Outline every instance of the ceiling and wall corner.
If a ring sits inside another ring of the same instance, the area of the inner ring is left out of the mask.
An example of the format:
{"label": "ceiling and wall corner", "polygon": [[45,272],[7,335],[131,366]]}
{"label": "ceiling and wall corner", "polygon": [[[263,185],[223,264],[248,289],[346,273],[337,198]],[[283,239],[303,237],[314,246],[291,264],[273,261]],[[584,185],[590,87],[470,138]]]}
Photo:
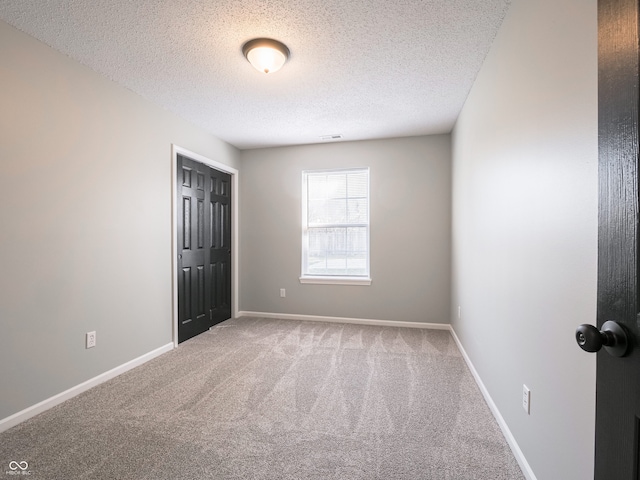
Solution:
{"label": "ceiling and wall corner", "polygon": [[[0,3],[0,18],[65,54],[240,149],[322,142],[321,136],[341,132],[345,141],[449,133],[506,13],[511,0],[431,0],[427,2],[403,0],[333,0],[213,1],[181,0],[177,1],[79,0],[5,0]],[[270,37],[282,41],[291,49],[291,58],[280,71],[268,76],[254,70],[242,55],[242,44],[255,37]]]}

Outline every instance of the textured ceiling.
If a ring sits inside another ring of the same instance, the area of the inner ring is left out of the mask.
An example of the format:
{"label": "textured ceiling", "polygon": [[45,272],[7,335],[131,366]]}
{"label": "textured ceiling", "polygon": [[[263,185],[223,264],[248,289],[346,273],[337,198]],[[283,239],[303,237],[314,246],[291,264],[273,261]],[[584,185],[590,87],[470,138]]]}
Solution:
{"label": "textured ceiling", "polygon": [[[0,0],[0,18],[155,103],[179,115],[241,149],[320,142],[323,135],[342,134],[345,140],[353,140],[444,133],[450,132],[508,8],[509,0],[61,0]],[[253,69],[241,54],[242,43],[256,37],[272,37],[285,43],[291,50],[290,61],[278,72],[267,76]]]}

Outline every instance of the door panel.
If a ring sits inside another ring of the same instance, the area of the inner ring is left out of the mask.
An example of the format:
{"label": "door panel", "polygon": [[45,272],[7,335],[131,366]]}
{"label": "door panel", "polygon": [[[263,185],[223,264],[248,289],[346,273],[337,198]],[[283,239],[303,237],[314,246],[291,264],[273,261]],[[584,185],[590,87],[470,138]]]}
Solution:
{"label": "door panel", "polygon": [[[191,299],[191,267],[185,267],[181,269],[181,277],[179,280],[179,298],[184,299]],[[192,301],[183,301],[179,303],[179,317],[182,324],[186,324],[192,321]]]}
{"label": "door panel", "polygon": [[607,320],[618,322],[629,335],[631,350],[623,357],[613,356],[603,348],[597,355],[595,480],[638,480],[638,429],[640,414],[640,353],[637,347],[639,325],[638,308],[638,96],[638,0],[598,0],[599,55],[599,234],[598,257],[598,307],[597,320],[599,330]]}

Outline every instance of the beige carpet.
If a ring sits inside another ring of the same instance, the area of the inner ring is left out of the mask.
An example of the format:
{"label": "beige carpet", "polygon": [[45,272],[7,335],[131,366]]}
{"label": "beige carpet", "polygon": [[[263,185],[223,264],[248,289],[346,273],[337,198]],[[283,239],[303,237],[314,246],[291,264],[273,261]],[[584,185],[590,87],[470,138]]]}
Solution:
{"label": "beige carpet", "polygon": [[450,334],[445,331],[259,319],[235,319],[222,323],[210,331],[183,343],[180,347],[0,434],[0,473],[5,475],[11,461],[28,461],[32,479],[318,479],[327,480],[372,479],[503,480],[524,478]]}

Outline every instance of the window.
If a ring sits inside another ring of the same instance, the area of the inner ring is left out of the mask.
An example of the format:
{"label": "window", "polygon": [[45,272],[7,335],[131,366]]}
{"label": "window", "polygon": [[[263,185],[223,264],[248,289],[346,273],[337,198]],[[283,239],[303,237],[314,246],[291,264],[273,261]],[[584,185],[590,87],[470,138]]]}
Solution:
{"label": "window", "polygon": [[367,285],[371,283],[369,276],[369,168],[364,168],[342,170],[304,171],[302,182],[303,215],[302,250],[302,275],[300,279],[302,283],[330,283]]}

